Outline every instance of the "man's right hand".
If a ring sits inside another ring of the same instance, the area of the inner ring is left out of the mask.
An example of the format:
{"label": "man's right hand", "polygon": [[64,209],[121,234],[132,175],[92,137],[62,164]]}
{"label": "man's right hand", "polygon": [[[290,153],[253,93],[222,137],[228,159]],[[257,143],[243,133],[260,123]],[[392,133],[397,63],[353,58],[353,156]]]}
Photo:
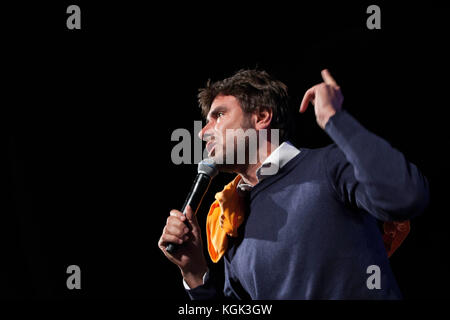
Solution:
{"label": "man's right hand", "polygon": [[[162,234],[158,244],[159,247],[168,259],[179,267],[184,279],[191,289],[203,284],[203,276],[208,269],[206,261],[203,252],[201,233],[197,220],[190,206],[186,207],[186,216],[182,214],[179,210],[171,210]],[[170,243],[177,244],[178,246],[173,254],[166,252],[166,246]]]}

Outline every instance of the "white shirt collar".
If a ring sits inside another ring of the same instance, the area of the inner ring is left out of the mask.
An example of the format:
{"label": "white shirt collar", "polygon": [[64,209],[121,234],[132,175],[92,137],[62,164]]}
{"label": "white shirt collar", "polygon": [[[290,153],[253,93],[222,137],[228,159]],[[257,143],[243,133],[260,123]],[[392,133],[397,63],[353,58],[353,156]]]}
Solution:
{"label": "white shirt collar", "polygon": [[[256,170],[256,176],[258,180],[258,183],[270,176],[274,175],[291,160],[300,153],[300,150],[295,147],[288,140],[276,148],[265,160],[260,167]],[[237,186],[238,190],[243,191],[249,191],[254,187],[251,185],[246,183],[241,179]]]}

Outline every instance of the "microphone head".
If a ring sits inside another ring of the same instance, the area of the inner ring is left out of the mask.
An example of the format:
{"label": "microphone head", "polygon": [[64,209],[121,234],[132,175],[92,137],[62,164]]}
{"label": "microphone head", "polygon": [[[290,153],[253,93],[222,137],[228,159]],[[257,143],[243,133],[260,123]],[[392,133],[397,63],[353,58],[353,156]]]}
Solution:
{"label": "microphone head", "polygon": [[217,170],[216,164],[214,160],[209,158],[207,158],[198,163],[198,173],[202,173],[208,175],[211,179],[215,177],[218,173],[218,168]]}

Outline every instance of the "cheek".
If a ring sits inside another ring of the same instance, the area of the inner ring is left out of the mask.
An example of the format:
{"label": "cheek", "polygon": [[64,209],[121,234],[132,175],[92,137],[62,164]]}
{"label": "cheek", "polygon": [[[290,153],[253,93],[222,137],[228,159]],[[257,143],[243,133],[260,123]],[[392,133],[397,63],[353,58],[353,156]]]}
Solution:
{"label": "cheek", "polygon": [[222,124],[224,123],[217,123],[214,128],[216,141],[219,143],[222,143],[224,140],[226,132],[227,127]]}
{"label": "cheek", "polygon": [[241,121],[241,127],[245,129],[253,128],[255,127],[253,123],[254,123],[254,116],[246,116],[248,117],[243,117]]}

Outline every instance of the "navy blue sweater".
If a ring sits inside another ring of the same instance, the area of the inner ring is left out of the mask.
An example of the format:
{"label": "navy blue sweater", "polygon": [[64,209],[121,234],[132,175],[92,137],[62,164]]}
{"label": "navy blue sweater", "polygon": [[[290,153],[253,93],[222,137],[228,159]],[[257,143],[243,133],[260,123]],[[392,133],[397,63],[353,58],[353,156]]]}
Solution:
{"label": "navy blue sweater", "polygon": [[[234,298],[239,299],[400,299],[401,294],[390,267],[387,255],[376,219],[385,221],[408,219],[422,212],[428,204],[429,198],[428,183],[417,167],[406,160],[402,153],[391,147],[387,142],[366,130],[352,117],[344,111],[340,111],[328,121],[325,129],[335,144],[319,149],[301,149],[300,153],[283,167],[276,175],[267,178],[255,186],[250,193],[248,213],[236,239],[230,238],[229,249],[224,257],[225,283],[223,288],[215,288],[211,279],[206,279],[205,284],[187,292],[192,299]],[[367,285],[368,274],[366,269],[373,264],[380,268],[381,289],[369,289]]]}

